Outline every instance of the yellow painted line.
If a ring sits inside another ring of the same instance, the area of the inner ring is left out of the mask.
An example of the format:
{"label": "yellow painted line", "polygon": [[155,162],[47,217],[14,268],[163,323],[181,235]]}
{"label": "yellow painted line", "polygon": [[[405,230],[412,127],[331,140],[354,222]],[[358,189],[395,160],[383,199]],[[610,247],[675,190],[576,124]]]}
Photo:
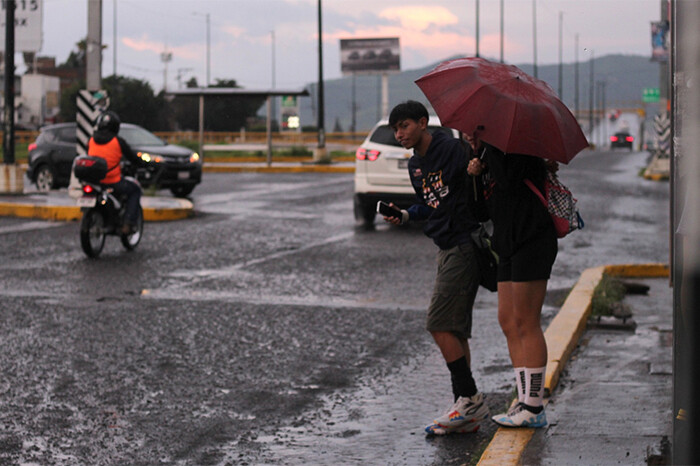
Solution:
{"label": "yellow painted line", "polygon": [[[548,354],[545,383],[546,396],[551,396],[558,383],[561,374],[586,327],[587,321],[591,311],[591,303],[595,289],[605,274],[618,277],[658,278],[669,277],[669,267],[664,264],[653,264],[611,265],[585,269],[557,314],[551,322],[545,332]],[[534,433],[534,429],[500,427],[479,460],[478,465],[518,465],[523,451]]]}

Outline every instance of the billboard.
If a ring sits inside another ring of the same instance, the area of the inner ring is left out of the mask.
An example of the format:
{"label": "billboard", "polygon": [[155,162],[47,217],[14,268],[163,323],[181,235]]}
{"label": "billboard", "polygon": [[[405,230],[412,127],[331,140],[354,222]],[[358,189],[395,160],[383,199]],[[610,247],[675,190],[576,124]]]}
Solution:
{"label": "billboard", "polygon": [[667,21],[651,22],[652,61],[667,62],[669,55],[669,22]]}
{"label": "billboard", "polygon": [[[42,0],[26,0],[22,1],[15,1],[15,52],[39,52],[42,45]],[[2,1],[2,9],[0,15],[0,52],[4,52],[5,46],[5,20],[6,16],[5,7],[6,1]]]}
{"label": "billboard", "polygon": [[361,73],[370,74],[374,74],[396,72],[400,72],[400,54],[399,37],[394,38],[340,39],[341,65],[341,72],[345,75],[357,74]]}

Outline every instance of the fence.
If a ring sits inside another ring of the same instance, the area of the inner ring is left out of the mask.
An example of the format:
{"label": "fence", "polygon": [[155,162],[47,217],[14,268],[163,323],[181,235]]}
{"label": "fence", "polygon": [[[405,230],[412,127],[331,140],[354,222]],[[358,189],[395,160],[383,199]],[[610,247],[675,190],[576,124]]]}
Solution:
{"label": "fence", "polygon": [[[239,132],[204,132],[204,144],[211,144],[255,143],[266,144],[267,136],[265,132],[253,132],[241,131]],[[318,136],[316,132],[286,133],[272,132],[272,138],[273,144],[294,145],[309,145],[318,142]],[[330,143],[351,145],[355,144],[359,145],[368,133],[361,132],[344,132],[342,133],[326,133],[326,142]],[[176,144],[185,141],[198,141],[200,134],[196,131],[174,131],[172,132],[154,132],[154,134],[169,143]],[[15,134],[15,144],[28,144],[36,140],[40,131],[18,130]],[[0,139],[4,133],[0,131]]]}

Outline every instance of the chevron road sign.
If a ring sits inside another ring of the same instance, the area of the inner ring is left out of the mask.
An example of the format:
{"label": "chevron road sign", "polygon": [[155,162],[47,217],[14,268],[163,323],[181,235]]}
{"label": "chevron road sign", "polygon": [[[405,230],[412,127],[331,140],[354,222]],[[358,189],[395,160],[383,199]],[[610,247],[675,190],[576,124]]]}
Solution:
{"label": "chevron road sign", "polygon": [[656,115],[654,119],[654,130],[655,128],[657,146],[660,157],[665,158],[670,157],[671,124],[670,116],[668,112],[664,112]]}
{"label": "chevron road sign", "polygon": [[103,112],[108,109],[110,101],[106,91],[104,90],[93,91],[85,90],[80,90],[77,96],[77,113],[76,117],[77,127],[77,150],[78,154],[86,154],[89,140],[93,132],[93,127],[98,116]]}

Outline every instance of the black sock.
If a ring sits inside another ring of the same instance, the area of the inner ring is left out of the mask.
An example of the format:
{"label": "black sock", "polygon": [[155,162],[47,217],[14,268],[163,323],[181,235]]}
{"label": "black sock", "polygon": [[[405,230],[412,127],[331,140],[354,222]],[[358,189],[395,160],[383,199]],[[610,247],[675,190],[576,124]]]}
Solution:
{"label": "black sock", "polygon": [[521,403],[524,408],[533,413],[536,414],[540,413],[543,410],[543,406],[536,406],[538,407],[528,405],[524,403]]}
{"label": "black sock", "polygon": [[463,357],[447,364],[449,370],[451,375],[452,388],[455,401],[461,396],[464,397],[471,397],[477,393],[476,385],[469,366],[467,363],[466,357]]}

